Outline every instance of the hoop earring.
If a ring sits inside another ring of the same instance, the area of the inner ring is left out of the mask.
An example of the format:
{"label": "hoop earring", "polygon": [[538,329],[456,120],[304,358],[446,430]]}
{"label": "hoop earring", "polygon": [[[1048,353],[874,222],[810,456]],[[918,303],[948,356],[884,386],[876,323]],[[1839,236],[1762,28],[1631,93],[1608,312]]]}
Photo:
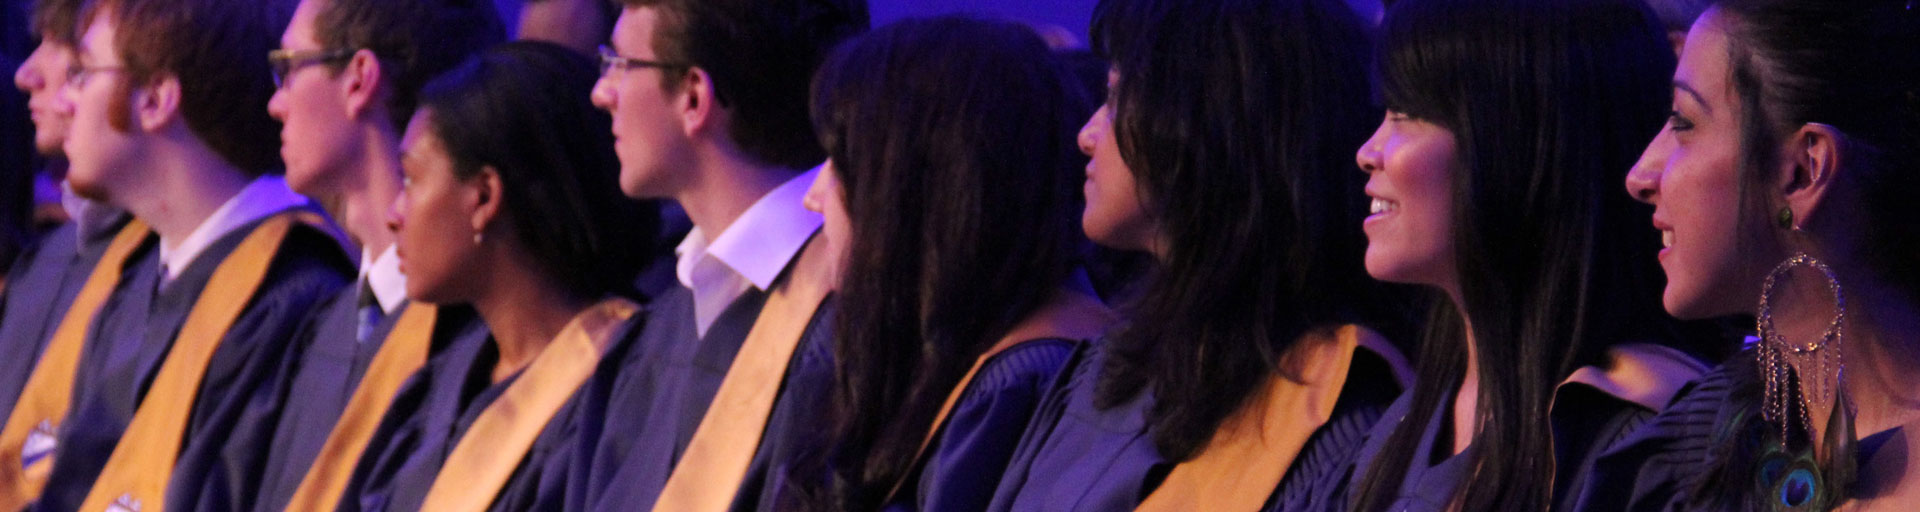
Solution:
{"label": "hoop earring", "polygon": [[[1756,315],[1757,331],[1761,340],[1756,349],[1759,368],[1763,378],[1764,392],[1761,410],[1763,421],[1778,425],[1778,439],[1764,448],[1753,482],[1770,510],[1824,510],[1841,501],[1844,487],[1851,484],[1854,462],[1851,414],[1845,402],[1843,344],[1846,307],[1844,293],[1832,268],[1805,253],[1796,253],[1775,267],[1764,280]],[[1821,272],[1834,299],[1835,314],[1818,340],[1794,344],[1780,334],[1773,319],[1772,296],[1776,281],[1790,270],[1805,266]],[[1833,404],[1827,423],[1828,457],[1815,457],[1809,397],[1817,395],[1817,401]],[[1816,367],[1812,375],[1796,375],[1793,363],[1810,362]],[[1794,443],[1795,426],[1809,438],[1803,443]]]}

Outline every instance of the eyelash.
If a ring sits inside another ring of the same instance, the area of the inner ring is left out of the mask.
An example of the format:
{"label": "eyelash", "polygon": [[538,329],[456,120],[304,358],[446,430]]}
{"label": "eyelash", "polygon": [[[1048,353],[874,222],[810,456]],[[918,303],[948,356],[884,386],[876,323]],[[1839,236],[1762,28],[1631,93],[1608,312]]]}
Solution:
{"label": "eyelash", "polygon": [[1668,118],[1669,129],[1676,132],[1688,131],[1694,128],[1693,122],[1682,115],[1677,111],[1670,111]]}

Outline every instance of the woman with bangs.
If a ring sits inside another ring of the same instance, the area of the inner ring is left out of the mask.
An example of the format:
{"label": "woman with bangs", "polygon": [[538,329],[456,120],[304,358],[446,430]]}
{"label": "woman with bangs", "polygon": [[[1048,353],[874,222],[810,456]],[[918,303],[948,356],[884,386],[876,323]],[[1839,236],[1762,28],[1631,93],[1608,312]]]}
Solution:
{"label": "woman with bangs", "polygon": [[1654,15],[1637,0],[1407,0],[1396,3],[1385,16],[1377,76],[1390,111],[1356,156],[1375,213],[1366,219],[1366,269],[1377,279],[1429,287],[1439,294],[1422,342],[1417,384],[1389,408],[1360,451],[1352,474],[1309,494],[1326,497],[1334,509],[1343,493],[1354,511],[1485,511],[1566,510],[1597,453],[1655,414],[1703,364],[1681,349],[1692,340],[1685,327],[1658,310],[1657,241],[1634,222],[1645,210],[1613,190],[1643,141],[1659,128],[1666,77],[1674,58]]}
{"label": "woman with bangs", "polygon": [[1388,340],[1405,328],[1402,301],[1362,274],[1359,220],[1365,213],[1359,175],[1346,168],[1346,154],[1363,139],[1370,117],[1365,82],[1366,30],[1356,14],[1342,2],[1314,0],[1105,0],[1096,9],[1092,30],[1097,48],[1111,61],[1111,95],[1080,131],[1079,146],[1089,157],[1082,228],[1096,244],[1150,254],[1156,266],[1123,310],[1129,320],[1079,353],[1036,414],[995,494],[989,510],[1264,510],[1291,506],[1273,498],[1284,480],[1317,478],[1292,469],[1351,450],[1403,383],[1399,352]]}

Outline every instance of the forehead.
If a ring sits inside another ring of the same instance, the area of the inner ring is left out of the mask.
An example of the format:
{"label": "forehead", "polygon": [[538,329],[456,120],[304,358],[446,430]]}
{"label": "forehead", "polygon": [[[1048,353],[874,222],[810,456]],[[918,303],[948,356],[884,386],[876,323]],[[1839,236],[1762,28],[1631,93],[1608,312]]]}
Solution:
{"label": "forehead", "polygon": [[103,9],[94,15],[85,27],[76,49],[78,55],[87,58],[101,60],[111,60],[118,56],[112,44],[116,28],[113,13]]}
{"label": "forehead", "polygon": [[[1724,28],[1724,19],[1718,9],[1713,9],[1698,19],[1690,30],[1675,75],[1675,84],[1684,84],[1700,95],[1702,100],[1712,104],[1723,104],[1729,96],[1728,79],[1730,74],[1728,38]],[[1691,97],[1684,93],[1679,93],[1676,99]]]}
{"label": "forehead", "polygon": [[304,48],[318,45],[314,32],[314,24],[319,11],[323,6],[323,0],[302,0],[298,4],[290,21],[280,40],[280,47],[289,49]]}
{"label": "forehead", "polygon": [[659,10],[650,6],[625,7],[616,21],[610,41],[614,49],[624,55],[645,59],[650,59],[656,56],[652,47],[653,33],[659,18]]}

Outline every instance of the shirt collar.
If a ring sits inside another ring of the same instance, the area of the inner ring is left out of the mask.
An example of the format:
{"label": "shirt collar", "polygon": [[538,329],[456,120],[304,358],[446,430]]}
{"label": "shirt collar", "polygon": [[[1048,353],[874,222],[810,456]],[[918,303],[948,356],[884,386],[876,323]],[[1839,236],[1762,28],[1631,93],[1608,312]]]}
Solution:
{"label": "shirt collar", "polygon": [[383,312],[389,314],[395,311],[406,299],[406,277],[400,270],[400,261],[397,257],[397,244],[389,247],[377,255],[370,256],[363,252],[360,278],[370,289]]}
{"label": "shirt collar", "polygon": [[292,192],[283,178],[269,175],[255,179],[237,194],[229,199],[190,234],[171,250],[167,249],[168,244],[162,242],[159,257],[167,281],[178,277],[197,257],[215,242],[241,227],[286,209],[310,205],[308,198]]}
{"label": "shirt collar", "polygon": [[803,202],[805,194],[820,171],[818,166],[785,182],[758,200],[718,236],[710,239],[696,226],[676,249],[679,260],[676,269],[682,284],[693,287],[691,275],[694,264],[704,257],[711,257],[746,279],[761,290],[766,291],[824,222],[819,214],[805,209]]}

